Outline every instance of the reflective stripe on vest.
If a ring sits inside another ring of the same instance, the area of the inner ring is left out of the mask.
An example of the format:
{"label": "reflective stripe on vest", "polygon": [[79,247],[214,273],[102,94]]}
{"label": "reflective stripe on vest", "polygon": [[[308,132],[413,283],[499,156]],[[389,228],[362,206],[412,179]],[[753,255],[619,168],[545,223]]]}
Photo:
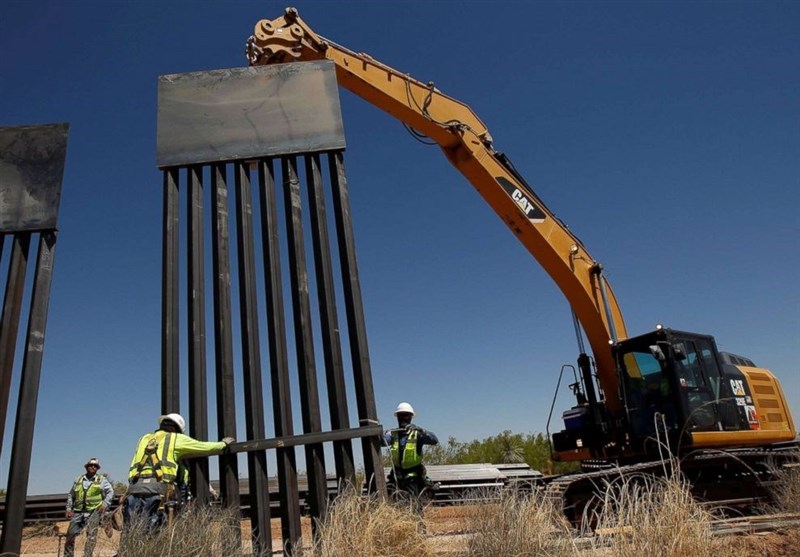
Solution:
{"label": "reflective stripe on vest", "polygon": [[[133,481],[138,479],[155,478],[169,484],[175,483],[178,471],[178,466],[174,454],[177,435],[161,430],[142,436],[137,448],[134,459],[129,471],[129,480]],[[156,440],[157,446],[155,454],[148,454],[147,447],[152,440]]]}
{"label": "reflective stripe on vest", "polygon": [[76,478],[73,488],[73,499],[72,510],[76,512],[90,512],[100,507],[103,503],[103,494],[101,486],[102,478],[97,474],[90,480],[91,483],[88,489],[84,490],[83,483],[84,477],[83,475]]}
{"label": "reflective stripe on vest", "polygon": [[393,442],[390,449],[394,466],[404,470],[405,469],[413,468],[422,464],[422,458],[417,449],[417,440],[418,434],[417,430],[412,430],[407,437],[405,445],[401,456],[400,449],[400,435],[394,435]]}

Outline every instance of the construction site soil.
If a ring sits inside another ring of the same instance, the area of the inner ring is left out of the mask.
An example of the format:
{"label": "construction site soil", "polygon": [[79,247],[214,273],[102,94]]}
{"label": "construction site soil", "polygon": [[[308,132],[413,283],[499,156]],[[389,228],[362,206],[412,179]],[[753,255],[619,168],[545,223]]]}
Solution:
{"label": "construction site soil", "polygon": [[[466,537],[464,530],[463,510],[458,507],[435,507],[427,510],[425,520],[429,540],[437,555],[444,557],[455,557],[466,555],[464,542]],[[797,557],[800,544],[800,529],[791,529],[787,531],[757,533],[730,537],[730,542],[736,550],[736,554],[745,557]],[[24,531],[21,557],[60,557],[64,550],[63,536],[67,529],[68,522],[60,522],[55,524],[26,527]],[[111,557],[115,555],[119,540],[119,532],[113,532],[109,538],[102,530],[98,532],[98,540],[94,553],[95,557]],[[279,555],[282,546],[280,534],[280,523],[277,519],[272,521],[273,551]],[[308,541],[311,535],[310,520],[304,517],[302,524],[304,538]],[[82,536],[77,540],[75,555],[82,555],[86,536]],[[243,539],[248,539],[250,530],[249,521],[242,521]]]}

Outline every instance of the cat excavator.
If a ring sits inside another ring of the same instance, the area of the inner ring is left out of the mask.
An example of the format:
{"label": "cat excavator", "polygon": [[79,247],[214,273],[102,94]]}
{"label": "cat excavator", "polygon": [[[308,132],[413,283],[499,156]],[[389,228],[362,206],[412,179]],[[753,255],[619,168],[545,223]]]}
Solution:
{"label": "cat excavator", "polygon": [[[767,486],[770,469],[798,456],[797,434],[783,390],[774,374],[744,357],[719,351],[712,336],[660,327],[641,335],[629,336],[618,301],[605,277],[602,264],[593,258],[579,239],[550,210],[502,152],[497,151],[488,129],[469,106],[441,92],[432,82],[423,83],[364,54],[357,53],[315,33],[292,7],[279,18],[258,20],[245,49],[250,66],[329,60],[334,64],[338,84],[402,122],[415,135],[434,141],[448,160],[466,178],[559,287],[571,306],[579,350],[576,366],[562,366],[562,373],[571,374],[574,405],[562,413],[563,429],[549,435],[553,461],[579,461],[582,472],[553,478],[546,489],[562,499],[565,510],[576,521],[585,510],[593,486],[627,469],[657,473],[662,468],[665,454],[680,456],[682,474],[688,477],[698,497],[713,500],[751,499],[764,494],[753,486]],[[585,350],[584,335],[591,352]]]}

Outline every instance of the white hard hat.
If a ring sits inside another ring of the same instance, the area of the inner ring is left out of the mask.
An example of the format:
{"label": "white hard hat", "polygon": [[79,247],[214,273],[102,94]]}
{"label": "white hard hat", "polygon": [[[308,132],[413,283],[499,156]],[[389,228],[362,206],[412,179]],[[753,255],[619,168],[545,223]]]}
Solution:
{"label": "white hard hat", "polygon": [[401,402],[397,407],[394,413],[395,417],[396,416],[401,413],[406,413],[411,414],[413,417],[415,414],[413,407],[407,402]]}
{"label": "white hard hat", "polygon": [[185,420],[180,414],[176,413],[168,413],[170,414],[163,415],[159,417],[158,421],[159,427],[166,420],[167,420],[175,424],[179,429],[181,433],[185,433]]}
{"label": "white hard hat", "polygon": [[95,466],[98,471],[101,467],[99,462],[97,458],[92,457],[85,463],[84,467],[87,468],[90,466]]}

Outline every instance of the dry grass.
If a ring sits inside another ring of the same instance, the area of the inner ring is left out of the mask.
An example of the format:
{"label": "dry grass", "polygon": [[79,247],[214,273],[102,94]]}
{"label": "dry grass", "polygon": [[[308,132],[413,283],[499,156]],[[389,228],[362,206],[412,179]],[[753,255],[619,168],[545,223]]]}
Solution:
{"label": "dry grass", "polygon": [[150,532],[145,520],[134,520],[121,538],[119,548],[119,557],[180,557],[222,555],[233,557],[242,555],[240,531],[240,518],[237,511],[197,507],[180,513],[171,524]]}
{"label": "dry grass", "polygon": [[329,510],[327,517],[319,525],[317,538],[314,543],[312,551],[314,557],[434,557],[435,554],[428,544],[419,517],[409,509],[399,507],[373,497],[363,498],[350,492],[337,498]]}
{"label": "dry grass", "polygon": [[[519,557],[536,556],[559,557],[647,557],[653,555],[668,557],[737,557],[757,548],[740,540],[714,537],[712,533],[712,515],[695,502],[687,486],[678,479],[659,480],[637,477],[623,479],[605,488],[592,518],[596,533],[587,547],[585,538],[578,546],[577,534],[563,516],[550,502],[537,495],[491,495],[458,514],[462,530],[470,533],[442,553],[442,538],[432,539],[426,534],[419,517],[412,511],[373,497],[362,497],[350,492],[337,498],[324,521],[318,524],[317,536],[306,550],[299,549],[295,556],[318,557],[433,557],[446,554],[450,557]],[[239,517],[234,513],[217,509],[199,509],[179,516],[172,525],[149,535],[139,524],[121,541],[120,552],[121,557],[185,557],[203,555],[250,556],[248,542],[243,553],[239,536]],[[781,471],[781,484],[776,492],[781,512],[800,512],[800,467]],[[793,541],[800,541],[800,531],[784,532]],[[768,551],[759,554],[785,555]]]}
{"label": "dry grass", "polygon": [[774,504],[778,512],[796,513],[800,513],[800,457],[788,467],[776,471],[776,475],[778,480],[775,489],[773,490]]}
{"label": "dry grass", "polygon": [[595,548],[600,554],[604,551],[616,557],[639,557],[653,555],[668,557],[728,557],[736,554],[726,540],[712,537],[712,515],[698,505],[692,496],[687,485],[675,477],[667,480],[628,478],[605,489],[603,505],[597,516],[597,533]]}
{"label": "dry grass", "polygon": [[570,527],[560,510],[555,509],[553,505],[538,495],[526,495],[504,494],[499,501],[494,497],[476,506],[468,519],[467,529],[474,533],[466,543],[466,557],[525,556],[541,556],[556,557],[577,555],[578,551],[571,536]]}

